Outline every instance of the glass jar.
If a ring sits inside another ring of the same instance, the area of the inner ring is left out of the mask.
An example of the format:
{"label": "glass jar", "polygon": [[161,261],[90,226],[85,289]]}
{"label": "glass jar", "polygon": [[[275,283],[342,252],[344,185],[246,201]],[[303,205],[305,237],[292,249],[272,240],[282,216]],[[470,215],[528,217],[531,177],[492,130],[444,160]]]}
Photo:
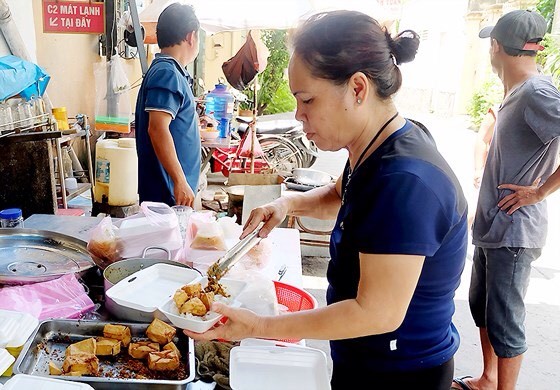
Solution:
{"label": "glass jar", "polygon": [[34,115],[32,113],[32,107],[30,102],[26,101],[21,101],[17,106],[18,117],[19,121],[19,126],[24,129],[29,128],[33,126],[33,119]]}
{"label": "glass jar", "polygon": [[24,228],[24,222],[22,214],[22,210],[18,208],[12,208],[8,209],[0,210],[0,228]]}
{"label": "glass jar", "polygon": [[4,131],[13,130],[14,130],[14,123],[13,125],[14,120],[12,115],[12,111],[10,106],[5,102],[0,102],[0,133]]}
{"label": "glass jar", "polygon": [[32,106],[32,114],[34,115],[35,119],[34,124],[36,125],[40,125],[46,122],[45,117],[45,113],[46,113],[44,100],[39,96],[34,96],[36,95],[32,96],[30,101]]}

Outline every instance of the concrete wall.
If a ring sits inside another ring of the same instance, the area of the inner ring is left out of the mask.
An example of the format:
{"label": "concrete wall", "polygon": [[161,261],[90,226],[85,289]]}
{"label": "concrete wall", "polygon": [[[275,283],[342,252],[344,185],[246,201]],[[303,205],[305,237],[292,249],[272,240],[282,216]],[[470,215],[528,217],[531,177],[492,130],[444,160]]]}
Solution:
{"label": "concrete wall", "polygon": [[467,11],[467,0],[412,0],[403,6],[399,24],[399,31],[411,29],[417,32],[421,38],[419,50],[414,61],[408,64],[404,64],[400,67],[403,74],[403,86],[396,98],[396,102],[403,111],[414,112],[436,112],[443,115],[450,115],[456,113],[457,109],[456,98],[460,86],[462,65],[465,55],[463,51],[465,38],[464,17]]}

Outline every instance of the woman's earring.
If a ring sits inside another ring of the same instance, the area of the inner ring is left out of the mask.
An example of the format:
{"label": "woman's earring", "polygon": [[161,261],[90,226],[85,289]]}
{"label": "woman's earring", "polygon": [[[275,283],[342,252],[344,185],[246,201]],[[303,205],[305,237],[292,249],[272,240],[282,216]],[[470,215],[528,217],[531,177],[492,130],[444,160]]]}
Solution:
{"label": "woman's earring", "polygon": [[357,100],[357,104],[361,104],[362,102],[362,101],[359,97]]}

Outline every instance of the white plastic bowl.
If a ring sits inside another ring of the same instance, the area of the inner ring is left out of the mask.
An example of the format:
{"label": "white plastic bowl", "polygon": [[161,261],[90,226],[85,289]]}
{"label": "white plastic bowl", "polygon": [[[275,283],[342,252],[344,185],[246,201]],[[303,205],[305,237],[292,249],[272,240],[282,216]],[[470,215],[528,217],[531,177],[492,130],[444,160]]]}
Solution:
{"label": "white plastic bowl", "polygon": [[[181,329],[185,329],[197,333],[203,333],[210,329],[219,321],[223,318],[223,315],[213,312],[209,312],[206,314],[204,319],[193,316],[183,316],[179,314],[172,296],[163,305],[159,307],[159,311],[165,315],[173,325]],[[242,305],[234,299],[246,288],[246,282],[225,278],[220,280],[221,284],[226,287],[227,291],[230,295],[229,302],[221,302],[233,307],[238,307]],[[207,284],[207,278],[203,278],[195,283],[201,283],[204,288]]]}
{"label": "white plastic bowl", "polygon": [[322,186],[328,184],[332,181],[332,177],[328,173],[308,168],[297,168],[293,170],[293,176],[295,181],[301,184],[312,186]]}

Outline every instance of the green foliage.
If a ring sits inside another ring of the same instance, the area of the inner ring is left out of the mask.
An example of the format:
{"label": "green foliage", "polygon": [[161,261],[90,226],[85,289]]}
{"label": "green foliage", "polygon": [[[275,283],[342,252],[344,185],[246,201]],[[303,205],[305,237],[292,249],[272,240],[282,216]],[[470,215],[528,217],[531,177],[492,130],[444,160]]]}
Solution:
{"label": "green foliage", "polygon": [[471,120],[477,131],[484,117],[487,113],[489,108],[499,103],[503,96],[503,88],[497,77],[493,77],[485,82],[482,86],[474,92],[467,110],[469,115],[471,116]]}
{"label": "green foliage", "polygon": [[553,81],[557,88],[560,88],[560,46],[551,36],[547,35],[545,38],[545,50],[541,53],[544,53],[540,60],[543,67],[543,73],[551,76]]}
{"label": "green foliage", "polygon": [[[288,85],[285,74],[289,61],[289,54],[286,45],[286,30],[266,30],[262,32],[261,38],[270,51],[266,68],[258,77],[257,108],[257,115],[269,114],[293,111],[296,105],[295,100],[289,91]],[[240,107],[244,109],[253,109],[252,103],[254,99],[254,83],[251,83],[243,92],[249,97],[249,101]]]}
{"label": "green foliage", "polygon": [[556,0],[541,0],[537,3],[536,7],[537,11],[544,17],[547,22],[547,26],[548,26],[547,32],[551,32],[553,17],[554,19],[554,12]]}

